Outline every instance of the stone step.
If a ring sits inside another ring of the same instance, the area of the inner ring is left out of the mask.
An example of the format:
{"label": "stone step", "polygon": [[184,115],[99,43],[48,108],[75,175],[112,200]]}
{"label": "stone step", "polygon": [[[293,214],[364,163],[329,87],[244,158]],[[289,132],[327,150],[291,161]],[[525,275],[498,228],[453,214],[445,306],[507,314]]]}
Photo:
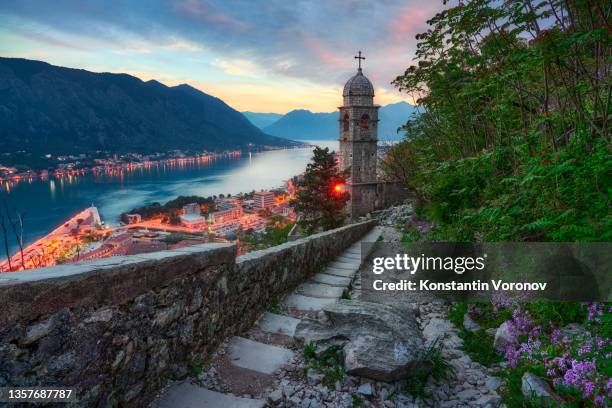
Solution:
{"label": "stone step", "polygon": [[360,264],[354,263],[343,262],[337,261],[335,261],[328,264],[326,268],[337,269],[344,269],[348,271],[355,272],[359,271]]}
{"label": "stone step", "polygon": [[352,279],[356,272],[356,270],[354,269],[347,269],[337,268],[327,267],[321,272],[328,275],[329,275],[346,278],[348,278]]}
{"label": "stone step", "polygon": [[359,256],[355,256],[343,254],[334,259],[334,261],[344,262],[351,263],[361,262],[361,257]]}
{"label": "stone step", "polygon": [[341,276],[337,276],[324,273],[316,273],[311,279],[311,281],[319,283],[323,283],[328,285],[342,287],[348,287],[350,284],[352,279],[349,276],[349,278]]}
{"label": "stone step", "polygon": [[320,283],[313,283],[307,282],[300,285],[297,289],[297,293],[307,296],[311,297],[322,298],[333,298],[337,299],[341,297],[344,290],[342,287],[331,286],[326,284]]}
{"label": "stone step", "polygon": [[342,269],[346,269],[354,271],[358,270],[360,266],[360,262],[348,262],[338,261],[334,261],[330,263],[329,262],[328,267]]}
{"label": "stone step", "polygon": [[265,312],[259,319],[257,323],[260,329],[266,332],[271,333],[276,333],[286,335],[291,337],[295,334],[295,329],[300,320],[289,316],[276,314]]}
{"label": "stone step", "polygon": [[231,394],[225,394],[209,390],[200,386],[187,382],[183,382],[170,387],[155,401],[150,405],[154,408],[225,408],[229,407],[236,408],[260,408],[265,406],[267,401],[237,397]]}
{"label": "stone step", "polygon": [[310,297],[298,294],[292,294],[287,296],[283,303],[287,308],[302,311],[319,311],[325,306],[332,303],[336,302],[336,299],[324,298],[318,298]]}
{"label": "stone step", "polygon": [[294,353],[290,350],[280,347],[266,344],[236,336],[230,340],[229,347],[229,358],[232,365],[265,374],[272,374],[290,361],[294,357]]}

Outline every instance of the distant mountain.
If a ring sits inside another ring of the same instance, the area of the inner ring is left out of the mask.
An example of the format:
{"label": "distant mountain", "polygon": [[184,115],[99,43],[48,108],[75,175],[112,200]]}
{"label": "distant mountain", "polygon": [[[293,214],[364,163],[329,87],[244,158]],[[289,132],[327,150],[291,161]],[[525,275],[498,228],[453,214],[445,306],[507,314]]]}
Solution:
{"label": "distant mountain", "polygon": [[[338,136],[339,125],[338,124],[338,112],[320,113],[314,113],[308,110],[298,109],[288,113],[270,125],[261,128],[263,131],[271,135],[289,138],[295,140],[319,140],[336,139]],[[379,113],[379,125],[378,134],[379,140],[396,140],[400,139],[402,135],[397,133],[397,129],[405,124],[407,121],[416,111],[415,107],[405,102],[400,102],[380,107]]]}
{"label": "distant mountain", "polygon": [[246,111],[242,112],[247,118],[252,123],[259,128],[262,129],[267,126],[268,126],[280,119],[284,115],[275,113],[260,113],[254,112]]}
{"label": "distant mountain", "polygon": [[0,57],[0,152],[10,152],[18,150],[49,152],[86,152],[100,150],[119,152],[147,152],[179,149],[184,150],[219,150],[239,148],[252,144],[259,146],[290,146],[296,142],[268,135],[252,124],[240,113],[217,98],[206,94],[186,84],[170,87],[153,80],[145,82],[128,74],[95,73],[84,70],[54,66],[44,62]]}

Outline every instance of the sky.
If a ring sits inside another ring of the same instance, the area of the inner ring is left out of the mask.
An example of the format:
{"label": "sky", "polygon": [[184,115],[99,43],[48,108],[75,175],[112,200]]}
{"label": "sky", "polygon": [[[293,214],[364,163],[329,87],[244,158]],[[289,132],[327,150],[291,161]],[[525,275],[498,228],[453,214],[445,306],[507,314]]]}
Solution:
{"label": "sky", "polygon": [[0,56],[42,60],[57,65],[100,72],[124,72],[146,80],[155,79],[169,86],[186,83],[223,100],[240,111],[285,113],[294,109],[307,109],[317,112],[334,111],[341,103],[342,86],[356,70],[355,54],[361,49],[366,59],[363,63],[364,72],[374,84],[377,103],[383,105],[404,100],[411,103],[409,97],[398,92],[390,83],[412,63],[416,45],[415,34],[426,30],[426,23],[442,6],[438,0],[92,0],[1,0],[0,5]]}

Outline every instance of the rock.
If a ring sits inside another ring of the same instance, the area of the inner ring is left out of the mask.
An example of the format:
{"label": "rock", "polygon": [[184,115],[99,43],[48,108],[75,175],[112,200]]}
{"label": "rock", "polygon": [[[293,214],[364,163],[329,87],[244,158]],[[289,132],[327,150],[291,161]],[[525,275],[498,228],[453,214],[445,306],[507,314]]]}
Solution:
{"label": "rock", "polygon": [[480,394],[477,390],[472,388],[468,388],[456,394],[459,399],[464,401],[468,401],[474,399]]}
{"label": "rock", "polygon": [[357,392],[363,395],[370,396],[372,396],[374,392],[373,393],[373,388],[371,383],[363,383],[357,390]]}
{"label": "rock", "polygon": [[318,373],[312,369],[308,369],[307,379],[309,384],[314,385],[321,383],[323,376],[322,374]]}
{"label": "rock", "polygon": [[464,315],[463,324],[464,328],[469,331],[474,333],[480,331],[481,329],[480,325],[473,320],[469,315],[467,312]]}
{"label": "rock", "polygon": [[497,331],[497,328],[489,328],[484,331],[490,336],[494,337]]}
{"label": "rock", "polygon": [[475,406],[490,407],[498,407],[501,402],[501,397],[498,395],[485,395],[476,400],[474,404]]}
{"label": "rock", "polygon": [[494,391],[498,389],[501,385],[501,381],[499,378],[495,377],[487,377],[484,384],[486,388],[492,391]]}
{"label": "rock", "polygon": [[547,382],[530,372],[526,372],[522,378],[521,391],[525,397],[534,397],[545,406],[552,406],[561,401],[560,397],[557,396]]}
{"label": "rock", "polygon": [[560,329],[561,333],[561,342],[568,343],[575,339],[578,339],[586,335],[586,329],[582,325],[575,323],[571,323]]}
{"label": "rock", "polygon": [[450,334],[454,329],[450,321],[437,317],[433,317],[429,322],[423,329],[423,335],[428,342],[434,341],[438,338],[443,338]]}
{"label": "rock", "polygon": [[280,389],[276,389],[274,390],[268,394],[268,399],[273,403],[277,403],[282,400],[283,396],[283,394],[281,390]]}
{"label": "rock", "polygon": [[21,341],[23,345],[28,345],[40,339],[50,333],[52,329],[52,321],[49,319],[39,323],[35,324],[27,328],[25,337]]}
{"label": "rock", "polygon": [[495,334],[494,341],[494,348],[497,350],[502,351],[506,349],[508,345],[512,344],[513,338],[510,332],[508,322],[505,322],[500,325]]}
{"label": "rock", "polygon": [[351,300],[341,300],[336,303],[323,306],[324,319],[304,319],[297,325],[295,337],[305,342],[326,343],[339,340],[346,341],[343,345],[344,366],[347,374],[359,376],[385,382],[392,382],[403,378],[420,359],[424,351],[424,343],[412,308]]}

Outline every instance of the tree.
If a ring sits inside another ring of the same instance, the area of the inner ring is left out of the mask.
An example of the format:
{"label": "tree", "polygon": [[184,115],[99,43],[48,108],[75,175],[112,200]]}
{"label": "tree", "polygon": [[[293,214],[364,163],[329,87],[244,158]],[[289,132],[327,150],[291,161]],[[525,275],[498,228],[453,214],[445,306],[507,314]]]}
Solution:
{"label": "tree", "polygon": [[312,161],[307,166],[303,178],[297,182],[297,191],[295,197],[289,203],[301,217],[299,224],[308,234],[321,229],[326,230],[335,228],[342,225],[346,217],[345,208],[350,196],[345,187],[348,175],[348,171],[340,171],[334,153],[327,148],[314,147]]}
{"label": "tree", "polygon": [[393,147],[381,166],[390,176],[403,181],[419,202],[424,213],[436,223],[437,239],[467,241],[480,237],[487,241],[609,241],[612,237],[609,191],[612,181],[611,175],[609,119],[612,85],[610,79],[612,51],[609,19],[612,9],[609,2],[556,0],[538,2],[515,0],[474,0],[458,2],[445,2],[447,9],[428,20],[429,30],[417,36],[416,62],[393,82],[399,89],[412,95],[420,107],[420,114],[409,121],[405,127],[407,138]]}

